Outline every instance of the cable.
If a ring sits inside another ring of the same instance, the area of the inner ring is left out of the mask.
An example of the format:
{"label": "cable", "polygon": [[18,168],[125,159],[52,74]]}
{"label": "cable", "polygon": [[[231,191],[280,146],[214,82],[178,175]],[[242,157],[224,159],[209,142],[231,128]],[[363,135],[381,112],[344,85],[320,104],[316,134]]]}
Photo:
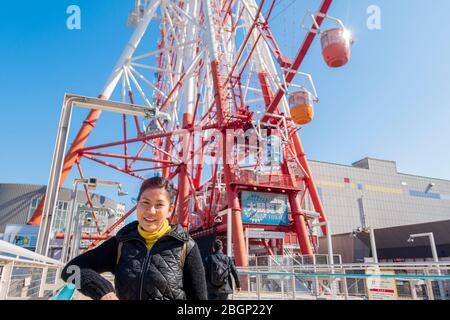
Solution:
{"label": "cable", "polygon": [[[276,10],[275,9],[281,2],[281,0],[278,1],[280,2],[277,2],[274,6],[272,10]],[[264,14],[264,17],[268,17],[267,16],[269,12],[270,8],[268,9],[267,10]]]}
{"label": "cable", "polygon": [[296,0],[292,0],[289,4],[274,17],[271,20],[272,22],[277,18],[289,8]]}

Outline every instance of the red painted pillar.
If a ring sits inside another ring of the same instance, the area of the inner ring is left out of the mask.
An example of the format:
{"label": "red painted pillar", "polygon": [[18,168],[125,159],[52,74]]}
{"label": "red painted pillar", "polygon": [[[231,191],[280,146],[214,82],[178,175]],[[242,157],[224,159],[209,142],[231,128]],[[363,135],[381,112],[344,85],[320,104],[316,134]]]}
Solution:
{"label": "red painted pillar", "polygon": [[[230,184],[234,173],[229,160],[228,159],[228,151],[232,154],[232,150],[227,150],[227,145],[234,145],[227,143],[227,135],[226,129],[222,129],[222,143],[223,173],[225,184],[226,184],[228,208],[232,210],[232,230],[234,254],[237,266],[248,266],[248,258],[246,253],[244,233],[242,221],[242,212],[237,192]],[[222,125],[226,114],[223,103],[225,101],[222,83],[220,79],[220,69],[218,61],[211,61],[211,69],[214,86],[215,100],[217,111],[218,124]],[[229,139],[235,139],[232,135]]]}
{"label": "red painted pillar", "polygon": [[[309,235],[305,219],[301,212],[301,205],[300,201],[298,197],[298,193],[293,191],[289,191],[288,196],[291,211],[291,215],[293,219],[294,225],[294,229],[297,236],[300,247],[302,254],[309,255],[313,254],[312,246],[309,239]],[[283,173],[290,176],[291,184],[295,182],[296,178],[290,171],[288,165],[286,161],[287,157],[286,146],[284,149],[284,159],[283,163],[281,167]]]}
{"label": "red painted pillar", "polygon": [[[232,175],[234,175],[233,169],[231,168],[230,164],[225,164],[223,168],[224,168],[224,178],[226,186],[227,192],[227,198],[228,206],[232,211],[232,239],[236,264],[244,267],[248,266],[248,257],[246,253],[245,239],[244,236],[242,218],[242,213],[241,206],[239,200],[238,194],[235,189],[235,188],[230,185]],[[227,157],[226,148],[226,143],[223,144],[224,151],[223,158],[225,163]]]}
{"label": "red painted pillar", "polygon": [[[189,216],[190,214],[189,209],[190,191],[190,187],[188,177],[188,162],[187,160],[191,151],[192,144],[191,139],[192,134],[187,129],[183,136],[182,149],[182,153],[181,157],[184,163],[179,166],[180,171],[178,177],[178,223],[182,225],[185,229],[189,229]],[[183,116],[183,128],[185,129],[189,128],[192,124],[193,119],[191,114],[185,113]]]}
{"label": "red painted pillar", "polygon": [[[308,174],[309,178],[305,179],[306,187],[308,188],[309,192],[314,208],[315,212],[319,213],[320,215],[319,221],[322,222],[328,221],[323,207],[315,184],[312,176],[311,171],[306,158],[299,135],[297,133],[292,136],[291,140],[293,143],[297,157],[307,174]],[[322,226],[322,233],[326,236],[327,229],[325,226]]]}
{"label": "red painted pillar", "polygon": [[[165,152],[170,153],[171,145],[171,136],[167,136],[165,142]],[[162,176],[167,179],[169,177],[170,169],[169,167],[166,167],[162,169]],[[163,154],[163,159],[166,160],[171,160],[167,154]]]}
{"label": "red painted pillar", "polygon": [[308,232],[305,221],[304,217],[301,213],[301,209],[300,202],[298,199],[298,195],[289,194],[289,201],[291,209],[291,215],[293,218],[294,223],[294,227],[299,243],[302,254],[307,255],[312,255],[313,253],[312,247],[308,236]]}

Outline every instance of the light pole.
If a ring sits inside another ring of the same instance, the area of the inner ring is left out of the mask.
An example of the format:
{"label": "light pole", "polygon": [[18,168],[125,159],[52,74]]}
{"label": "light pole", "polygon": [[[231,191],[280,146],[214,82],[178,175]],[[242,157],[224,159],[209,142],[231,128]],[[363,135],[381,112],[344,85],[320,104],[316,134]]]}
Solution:
{"label": "light pole", "polygon": [[[75,240],[73,241],[71,246],[69,260],[70,260],[79,255],[80,249],[80,242],[82,241],[83,227],[93,227],[92,222],[93,218],[87,217],[90,213],[97,212],[99,215],[103,212],[109,212],[109,209],[103,208],[99,208],[81,207],[77,210],[82,211],[79,213],[77,212],[75,225],[74,236],[73,236]],[[99,222],[99,227],[102,231],[107,226],[104,220]],[[87,222],[89,224],[84,224]]]}
{"label": "light pole", "polygon": [[[99,181],[95,178],[89,178],[87,179],[74,179],[71,197],[71,202],[69,210],[69,213],[66,218],[65,226],[66,226],[65,230],[63,246],[61,257],[61,261],[66,262],[68,261],[69,257],[74,257],[74,249],[76,252],[76,239],[78,239],[77,235],[73,229],[79,229],[77,224],[80,220],[78,216],[78,211],[76,207],[77,191],[79,184],[87,185],[89,189],[95,190],[97,186],[112,186],[118,188],[118,196],[123,196],[128,195],[128,192],[124,191],[120,182],[110,181]],[[68,253],[70,249],[72,252]]]}
{"label": "light pole", "polygon": [[371,250],[372,251],[372,255],[374,262],[374,263],[378,264],[379,263],[378,260],[376,244],[374,232],[374,230],[372,227],[368,227],[364,226],[365,227],[359,227],[352,232],[353,237],[356,237],[358,233],[363,233],[361,232],[367,233],[369,234]]}
{"label": "light pole", "polygon": [[227,215],[227,256],[232,257],[232,211],[231,209],[227,209],[223,211],[219,213],[218,213],[214,219],[216,223],[218,223],[222,222],[222,217],[223,215]]}
{"label": "light pole", "polygon": [[[84,183],[87,179],[74,179],[73,184],[71,195],[71,200],[69,208],[69,212],[66,217],[65,224],[65,228],[63,244],[61,256],[61,262],[68,262],[70,243],[75,239],[71,239],[72,231],[74,221],[74,213],[76,204],[78,183]],[[75,235],[72,236],[75,237]]]}
{"label": "light pole", "polygon": [[[414,242],[414,239],[420,237],[428,237],[429,239],[430,244],[432,253],[432,255],[434,262],[439,263],[439,259],[438,257],[436,245],[433,232],[428,232],[430,233],[411,234],[408,239],[407,241],[411,243]],[[445,290],[441,281],[438,281],[438,285],[441,299],[446,300]],[[440,276],[441,274],[440,270],[439,265],[436,265],[438,275]]]}

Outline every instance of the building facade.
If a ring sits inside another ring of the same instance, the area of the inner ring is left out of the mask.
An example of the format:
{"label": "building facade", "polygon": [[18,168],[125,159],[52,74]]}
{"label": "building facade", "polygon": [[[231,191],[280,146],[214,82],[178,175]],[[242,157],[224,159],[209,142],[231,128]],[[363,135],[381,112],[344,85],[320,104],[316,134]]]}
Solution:
{"label": "building facade", "polygon": [[[314,161],[309,162],[313,176],[316,182],[319,194],[332,230],[332,234],[339,234],[350,233],[357,228],[366,226],[376,229],[448,220],[450,219],[450,181],[401,173],[397,172],[396,162],[390,161],[366,158],[354,163],[350,166]],[[311,201],[307,199],[305,205],[307,210],[312,210]]]}
{"label": "building facade", "polygon": [[[3,240],[23,246],[33,250],[36,244],[38,231],[38,227],[30,226],[25,225],[33,215],[40,201],[45,194],[47,186],[22,184],[0,184],[0,230]],[[100,195],[91,192],[91,197],[94,207],[99,210],[97,216],[101,230],[104,231],[119,219],[125,214],[125,205]],[[52,226],[52,233],[64,233],[66,226],[66,217],[69,211],[71,199],[71,190],[62,187],[59,194]],[[83,191],[78,191],[76,199],[76,207],[82,212],[89,207],[86,195]],[[85,224],[82,232],[94,232],[92,228]],[[88,222],[93,223],[91,218],[92,213],[88,213],[85,218]],[[117,230],[121,228],[120,224]]]}

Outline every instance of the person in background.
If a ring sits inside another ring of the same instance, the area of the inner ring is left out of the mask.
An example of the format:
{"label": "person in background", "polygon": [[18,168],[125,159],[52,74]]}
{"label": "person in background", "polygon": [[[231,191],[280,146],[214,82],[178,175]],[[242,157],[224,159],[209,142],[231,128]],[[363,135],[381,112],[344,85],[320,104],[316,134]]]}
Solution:
{"label": "person in background", "polygon": [[223,245],[222,240],[216,239],[213,245],[213,252],[211,255],[207,256],[204,263],[207,283],[208,299],[211,300],[227,300],[230,294],[233,292],[231,275],[233,276],[235,283],[237,292],[241,291],[239,277],[235,265],[232,259],[224,254],[223,253]]}
{"label": "person in background", "polygon": [[[65,267],[60,277],[66,282],[71,275],[67,270],[74,270],[73,266],[77,266],[80,273],[80,286],[79,291],[83,294],[96,300],[196,300],[207,300],[207,295],[204,269],[199,249],[196,243],[180,225],[170,225],[168,219],[174,211],[174,198],[175,194],[173,186],[169,180],[159,177],[154,177],[144,181],[141,186],[137,200],[137,221],[130,223],[123,228],[114,236],[97,247],[78,256],[69,262]],[[110,272],[115,275],[114,286],[100,274],[104,272]]]}

